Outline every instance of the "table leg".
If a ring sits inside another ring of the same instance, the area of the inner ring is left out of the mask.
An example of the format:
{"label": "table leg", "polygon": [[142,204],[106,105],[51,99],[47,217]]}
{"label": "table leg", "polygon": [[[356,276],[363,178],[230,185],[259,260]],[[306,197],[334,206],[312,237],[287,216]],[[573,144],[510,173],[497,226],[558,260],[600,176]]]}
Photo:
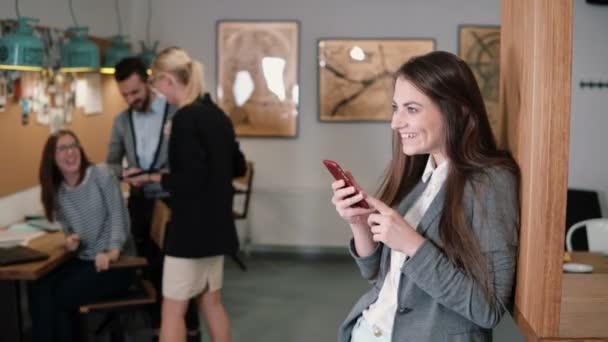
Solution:
{"label": "table leg", "polygon": [[20,285],[19,281],[0,281],[0,308],[0,317],[2,317],[2,329],[0,329],[0,341],[11,341],[22,342],[24,341],[23,332],[23,322],[21,302],[22,299]]}

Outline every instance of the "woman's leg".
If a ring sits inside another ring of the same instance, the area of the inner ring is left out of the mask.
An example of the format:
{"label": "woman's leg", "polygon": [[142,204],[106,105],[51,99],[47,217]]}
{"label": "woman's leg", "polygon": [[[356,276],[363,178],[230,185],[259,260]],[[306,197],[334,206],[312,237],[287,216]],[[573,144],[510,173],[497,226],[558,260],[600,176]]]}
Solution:
{"label": "woman's leg", "polygon": [[187,307],[188,300],[177,300],[164,297],[162,305],[162,314],[160,334],[160,342],[184,342],[186,337],[185,315]]}
{"label": "woman's leg", "polygon": [[58,282],[55,292],[55,306],[57,309],[56,315],[57,323],[56,329],[61,342],[75,341],[80,339],[74,338],[74,333],[79,333],[79,327],[74,323],[78,322],[78,308],[82,305],[109,299],[113,298],[126,292],[133,279],[133,273],[129,270],[111,270],[100,272],[96,271],[93,261],[76,260],[75,267]]}
{"label": "woman's leg", "polygon": [[204,318],[208,333],[212,342],[231,342],[230,322],[225,309],[221,300],[221,291],[220,289],[212,291],[204,291],[199,297],[199,307]]}
{"label": "woman's leg", "polygon": [[56,329],[57,321],[55,320],[57,309],[55,305],[55,291],[57,284],[61,282],[61,279],[71,272],[75,266],[74,260],[69,262],[47,275],[37,280],[28,283],[28,304],[32,322],[32,342],[51,342],[56,340]]}

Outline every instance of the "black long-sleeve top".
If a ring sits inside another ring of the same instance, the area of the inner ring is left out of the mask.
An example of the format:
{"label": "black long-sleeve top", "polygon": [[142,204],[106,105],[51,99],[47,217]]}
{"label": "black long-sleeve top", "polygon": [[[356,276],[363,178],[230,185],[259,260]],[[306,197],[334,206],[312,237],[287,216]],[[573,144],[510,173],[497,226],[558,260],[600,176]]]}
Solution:
{"label": "black long-sleeve top", "polygon": [[167,231],[165,246],[167,255],[186,258],[195,258],[235,253],[238,249],[238,241],[232,212],[233,190],[232,181],[234,177],[242,176],[246,169],[245,159],[235,138],[235,132],[231,121],[223,111],[212,101],[210,95],[206,94],[194,102],[179,109],[172,120],[169,142],[169,166],[170,172],[162,176],[162,186],[171,193],[170,206],[172,211],[171,224]]}

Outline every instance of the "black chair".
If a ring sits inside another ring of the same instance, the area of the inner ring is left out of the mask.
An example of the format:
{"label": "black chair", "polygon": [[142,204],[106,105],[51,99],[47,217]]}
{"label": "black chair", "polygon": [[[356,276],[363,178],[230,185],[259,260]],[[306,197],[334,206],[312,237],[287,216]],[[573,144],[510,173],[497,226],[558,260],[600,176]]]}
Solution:
{"label": "black chair", "polygon": [[[107,272],[126,270],[132,270],[135,274],[133,283],[128,292],[119,297],[80,306],[79,309],[80,318],[81,340],[87,341],[89,336],[90,330],[94,330],[94,336],[97,337],[104,333],[109,332],[111,342],[123,342],[125,333],[128,330],[121,318],[121,314],[138,310],[145,306],[154,304],[157,300],[157,292],[152,283],[142,277],[142,270],[148,266],[147,259],[140,257],[122,257],[118,260],[110,264],[110,268]],[[89,315],[94,313],[102,313],[105,315],[103,320],[94,328],[90,327],[90,322]]]}
{"label": "black chair", "polygon": [[[251,240],[250,233],[250,227],[247,218],[252,189],[252,185],[254,172],[254,165],[252,161],[247,161],[247,168],[244,176],[234,179],[233,184],[234,191],[233,216],[236,220],[245,220],[246,225],[245,227],[244,248],[247,253],[248,251]],[[231,256],[233,260],[237,263],[242,270],[246,271],[246,266],[237,253]]]}
{"label": "black chair", "polygon": [[[568,189],[567,195],[566,220],[565,234],[567,234],[567,230],[576,223],[587,219],[598,218],[602,218],[598,194],[596,191],[592,191],[579,189]],[[572,235],[572,242],[573,250],[586,251],[588,250],[587,234],[585,229],[580,229]]]}

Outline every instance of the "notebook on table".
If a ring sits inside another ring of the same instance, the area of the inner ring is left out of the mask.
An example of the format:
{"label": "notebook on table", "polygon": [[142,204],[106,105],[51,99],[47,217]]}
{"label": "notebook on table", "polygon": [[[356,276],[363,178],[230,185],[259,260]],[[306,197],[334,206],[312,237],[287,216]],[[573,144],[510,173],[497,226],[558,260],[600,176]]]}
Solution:
{"label": "notebook on table", "polygon": [[16,246],[0,248],[0,266],[4,266],[9,265],[43,260],[47,259],[50,255],[25,246],[18,245]]}

